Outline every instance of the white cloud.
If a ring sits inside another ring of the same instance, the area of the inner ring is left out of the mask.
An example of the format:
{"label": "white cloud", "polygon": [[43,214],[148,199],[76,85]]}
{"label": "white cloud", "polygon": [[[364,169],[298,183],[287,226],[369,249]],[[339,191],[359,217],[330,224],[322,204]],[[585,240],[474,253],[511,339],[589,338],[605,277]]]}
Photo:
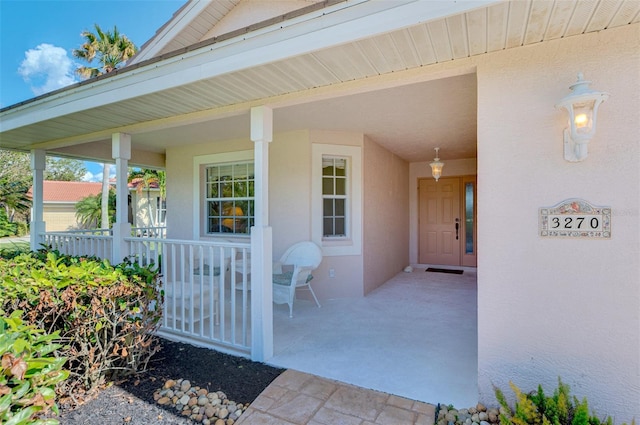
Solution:
{"label": "white cloud", "polygon": [[102,172],[100,175],[99,175],[91,173],[93,172],[87,171],[83,177],[82,181],[93,182],[97,182],[101,181]]}
{"label": "white cloud", "polygon": [[[90,171],[87,171],[83,177],[83,181],[96,182],[102,182],[103,173],[104,172],[100,171],[96,173],[95,174]],[[115,179],[116,175],[115,171],[115,167],[112,165],[110,166],[109,175],[110,179]]]}
{"label": "white cloud", "polygon": [[69,57],[65,49],[49,44],[43,43],[32,49],[25,52],[25,58],[19,67],[18,72],[29,85],[32,91],[36,96],[45,93],[67,86],[76,82],[77,80],[74,75],[74,70],[75,66],[73,62]]}

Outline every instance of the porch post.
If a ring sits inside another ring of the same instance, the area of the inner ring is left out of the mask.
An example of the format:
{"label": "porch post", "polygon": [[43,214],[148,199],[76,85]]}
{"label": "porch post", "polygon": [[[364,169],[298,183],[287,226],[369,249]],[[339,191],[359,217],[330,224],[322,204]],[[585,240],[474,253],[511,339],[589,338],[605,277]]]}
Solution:
{"label": "porch post", "polygon": [[272,229],[269,225],[269,187],[268,183],[269,167],[269,144],[272,140],[273,117],[271,108],[261,106],[251,108],[251,139],[254,143],[254,156],[255,188],[254,192],[255,206],[255,223],[251,230],[251,258],[252,294],[251,298],[252,332],[252,340],[251,359],[257,361],[265,361],[273,356],[273,317],[272,294]]}
{"label": "porch post", "polygon": [[41,238],[41,234],[46,231],[46,224],[43,219],[43,177],[46,164],[46,154],[44,150],[31,150],[31,167],[33,174],[32,197],[32,205],[30,229],[30,250],[35,251],[40,248]]}
{"label": "porch post", "polygon": [[113,228],[112,262],[115,264],[120,263],[128,254],[127,246],[124,240],[125,237],[129,237],[131,233],[131,226],[128,222],[128,188],[127,184],[128,174],[128,161],[131,156],[131,135],[123,133],[114,133],[112,136],[112,156],[115,161],[116,183],[116,219]]}

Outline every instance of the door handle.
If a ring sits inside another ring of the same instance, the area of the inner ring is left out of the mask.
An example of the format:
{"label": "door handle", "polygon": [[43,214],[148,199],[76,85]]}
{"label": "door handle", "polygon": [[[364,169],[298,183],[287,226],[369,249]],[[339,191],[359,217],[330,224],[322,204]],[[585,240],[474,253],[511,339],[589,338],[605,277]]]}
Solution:
{"label": "door handle", "polygon": [[460,239],[459,238],[459,218],[456,218],[455,221],[456,240]]}

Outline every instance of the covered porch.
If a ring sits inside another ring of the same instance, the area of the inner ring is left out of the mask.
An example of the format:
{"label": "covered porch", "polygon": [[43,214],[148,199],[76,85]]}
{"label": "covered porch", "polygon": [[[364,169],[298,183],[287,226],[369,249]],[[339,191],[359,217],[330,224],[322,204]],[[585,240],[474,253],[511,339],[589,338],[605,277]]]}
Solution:
{"label": "covered porch", "polygon": [[274,306],[274,356],[268,363],[415,400],[459,406],[472,406],[477,402],[477,273],[475,268],[464,268],[463,274],[453,274],[425,272],[425,268],[414,268],[411,273],[401,272],[363,298],[351,299],[334,299],[323,301],[321,308],[317,308],[313,300],[296,299],[294,317],[290,320],[286,306]]}
{"label": "covered porch", "polygon": [[[370,387],[401,382],[403,389],[382,389],[412,398],[433,399],[431,394],[408,394],[411,389],[434,389],[443,403],[468,404],[456,396],[468,392],[484,403],[495,402],[493,384],[506,388],[510,379],[525,388],[556,385],[558,375],[592,401],[594,409],[628,418],[639,411],[638,362],[638,201],[637,132],[630,123],[638,122],[638,1],[466,1],[428,2],[416,0],[384,1],[328,1],[221,37],[186,39],[190,22],[215,27],[194,1],[175,18],[175,31],[161,32],[145,55],[123,70],[0,110],[2,146],[34,154],[34,201],[38,201],[45,154],[115,162],[119,177],[126,175],[126,163],[167,169],[167,238],[190,254],[180,282],[196,283],[204,293],[204,276],[191,253],[201,249],[214,255],[231,248],[251,254],[251,287],[249,311],[251,357],[338,378]],[[447,264],[420,260],[419,181],[431,179],[430,165],[436,146],[445,165],[440,186],[449,178],[478,177],[475,215],[480,295],[468,304],[448,283],[449,297],[436,302],[432,292],[417,295],[409,284],[401,284],[400,301],[394,302],[385,285],[408,264]],[[255,163],[254,228],[227,248],[207,226],[206,173],[220,164]],[[573,164],[562,156],[567,115],[553,107],[580,71],[598,88],[610,92],[588,160]],[[300,239],[322,244],[324,258],[313,281],[323,308],[297,303],[291,321],[284,306],[272,306],[271,261]],[[539,234],[539,210],[576,197],[613,210],[616,232],[608,239],[553,239]],[[335,241],[323,233],[323,163],[326,158],[349,159],[351,168],[349,225],[342,240]],[[123,209],[113,230],[111,254],[120,260],[133,244]],[[210,273],[205,282],[218,293],[219,309],[243,301],[226,281],[216,284]],[[183,332],[211,330],[211,324],[200,327],[190,317],[175,324]],[[480,322],[439,321],[462,316],[459,307]],[[476,370],[449,396],[443,383],[452,384]],[[42,216],[35,215],[31,230],[42,234]],[[584,351],[584,340],[609,341]],[[323,370],[319,360],[336,354]],[[454,361],[456,355],[469,356],[464,364]],[[119,192],[120,205],[127,193]]]}
{"label": "covered porch", "polygon": [[[273,306],[273,357],[265,359],[268,364],[296,370],[358,386],[433,404],[442,403],[468,407],[477,402],[477,269],[468,267],[455,268],[463,274],[427,272],[427,267],[414,267],[411,272],[401,272],[364,297],[323,300],[319,309],[312,298],[298,297],[295,302],[294,317],[290,318],[287,304]],[[132,237],[126,238],[127,252],[142,263],[161,264],[162,280],[165,291],[165,314],[159,334],[166,338],[219,349],[250,357],[252,348],[251,316],[253,302],[259,301],[252,296],[249,268],[245,266],[251,245],[223,241],[205,242],[169,240],[161,238]],[[100,254],[105,242],[111,243],[112,234],[99,235],[89,233],[48,233],[41,235],[52,247],[71,254]],[[216,269],[228,271],[224,273],[209,272]],[[189,288],[183,291],[174,288]]]}

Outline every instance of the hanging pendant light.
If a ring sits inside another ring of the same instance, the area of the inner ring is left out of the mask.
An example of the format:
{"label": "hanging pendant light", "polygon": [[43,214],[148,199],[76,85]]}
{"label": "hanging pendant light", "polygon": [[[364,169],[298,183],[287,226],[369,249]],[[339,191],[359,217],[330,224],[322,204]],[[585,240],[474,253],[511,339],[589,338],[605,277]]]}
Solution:
{"label": "hanging pendant light", "polygon": [[430,163],[430,164],[432,171],[432,175],[436,181],[438,181],[442,174],[442,170],[444,165],[444,163],[440,162],[440,158],[438,157],[439,147],[435,147],[436,154],[436,158],[435,156],[434,161]]}

